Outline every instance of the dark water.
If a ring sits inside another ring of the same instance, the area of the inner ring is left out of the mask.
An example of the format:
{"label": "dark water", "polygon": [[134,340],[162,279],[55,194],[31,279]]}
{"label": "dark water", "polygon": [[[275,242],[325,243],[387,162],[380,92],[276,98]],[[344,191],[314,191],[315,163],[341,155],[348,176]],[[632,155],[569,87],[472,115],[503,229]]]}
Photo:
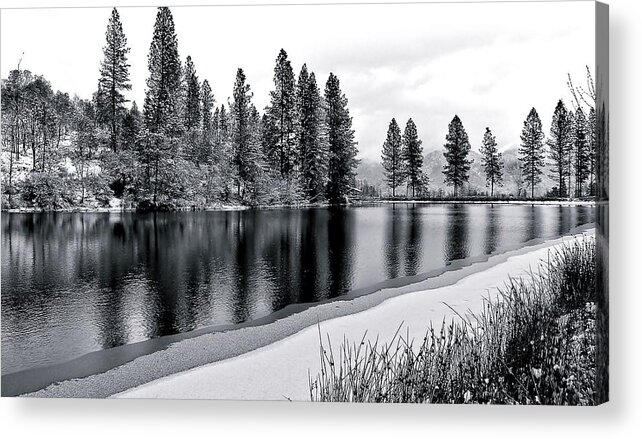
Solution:
{"label": "dark water", "polygon": [[408,205],[330,209],[326,208],[144,214],[132,213],[80,213],[2,214],[2,374],[68,361],[85,353],[211,325],[232,324],[263,317],[292,303],[313,302],[346,294],[349,290],[365,287],[387,279],[414,275],[445,266],[450,261],[515,248],[532,239],[556,237],[595,219],[592,206],[471,205]]}

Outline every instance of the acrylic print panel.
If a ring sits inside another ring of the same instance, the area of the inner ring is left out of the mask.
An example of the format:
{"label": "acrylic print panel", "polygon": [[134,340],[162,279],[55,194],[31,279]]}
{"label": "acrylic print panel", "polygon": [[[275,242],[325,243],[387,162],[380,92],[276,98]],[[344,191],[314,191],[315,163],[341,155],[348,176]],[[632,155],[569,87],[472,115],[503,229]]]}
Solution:
{"label": "acrylic print panel", "polygon": [[156,398],[388,402],[594,405],[608,400],[608,9],[604,4],[572,2],[332,5],[223,7],[7,9],[1,11],[2,141],[2,396]]}

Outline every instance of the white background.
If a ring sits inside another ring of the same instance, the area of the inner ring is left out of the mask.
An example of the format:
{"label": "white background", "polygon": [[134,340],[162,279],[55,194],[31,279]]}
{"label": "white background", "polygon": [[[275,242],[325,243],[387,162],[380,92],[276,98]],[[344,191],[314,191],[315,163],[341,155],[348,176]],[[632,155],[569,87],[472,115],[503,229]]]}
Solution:
{"label": "white background", "polygon": [[[400,438],[404,436],[458,438],[462,437],[483,438],[593,437],[598,438],[639,437],[642,432],[642,335],[641,331],[642,289],[640,285],[640,258],[639,203],[642,192],[640,173],[642,141],[639,137],[642,123],[641,103],[642,61],[642,3],[638,0],[610,0],[611,118],[611,248],[610,252],[611,304],[611,403],[593,408],[372,405],[196,401],[32,400],[4,398],[0,400],[0,434],[10,438],[33,437],[61,438],[76,437],[109,438],[116,437],[177,437],[183,439],[229,437],[389,437]],[[213,4],[213,0],[190,0],[163,2],[156,0],[64,1],[0,0],[1,7],[54,5],[79,6]],[[223,0],[228,4],[245,2],[238,0]],[[271,3],[266,0],[252,0],[252,3]]]}

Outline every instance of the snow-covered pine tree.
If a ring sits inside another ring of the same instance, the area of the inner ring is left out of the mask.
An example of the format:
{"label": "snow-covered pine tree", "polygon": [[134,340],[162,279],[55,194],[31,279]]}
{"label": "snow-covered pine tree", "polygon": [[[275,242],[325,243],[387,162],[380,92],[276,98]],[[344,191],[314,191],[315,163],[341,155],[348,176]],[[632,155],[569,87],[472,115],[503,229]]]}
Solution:
{"label": "snow-covered pine tree", "polygon": [[389,124],[386,139],[383,145],[381,159],[387,184],[392,191],[392,197],[396,196],[395,191],[405,180],[406,176],[404,159],[402,152],[402,139],[400,129],[394,117]]}
{"label": "snow-covered pine tree", "polygon": [[233,100],[230,105],[231,127],[230,135],[232,144],[232,160],[235,170],[235,175],[237,186],[237,194],[240,198],[244,197],[245,188],[247,184],[252,182],[254,176],[256,153],[255,148],[257,147],[255,134],[256,124],[255,118],[259,116],[251,101],[252,94],[250,90],[250,86],[246,83],[246,77],[242,69],[238,68],[233,93]]}
{"label": "snow-covered pine tree", "polygon": [[191,56],[187,56],[184,71],[185,96],[184,115],[184,122],[185,130],[189,131],[200,126],[201,114],[201,93],[199,80]]}
{"label": "snow-covered pine tree", "polygon": [[229,140],[230,130],[230,120],[229,113],[226,109],[225,105],[221,104],[218,121],[218,128],[220,137],[222,142],[226,142]]}
{"label": "snow-covered pine tree", "polygon": [[305,195],[309,201],[317,201],[324,196],[325,187],[327,182],[328,164],[328,142],[325,124],[325,115],[321,93],[319,89],[313,71],[308,77],[307,70],[302,70],[302,74],[299,79],[299,136],[300,174]]}
{"label": "snow-covered pine tree", "polygon": [[157,208],[164,203],[173,203],[180,197],[181,185],[177,183],[183,175],[174,162],[179,156],[179,136],[183,133],[182,108],[182,72],[174,21],[170,10],[166,7],[159,7],[157,13],[152,41],[148,57],[149,74],[144,105],[145,128],[139,137],[139,158],[144,167],[141,179],[143,183],[141,193],[144,202],[150,202],[150,208]]}
{"label": "snow-covered pine tree", "polygon": [[532,108],[524,122],[521,138],[521,145],[519,149],[522,173],[525,183],[531,187],[531,198],[533,198],[536,185],[541,182],[541,175],[545,164],[544,137],[541,121],[535,108]]}
{"label": "snow-covered pine tree", "polygon": [[212,91],[211,87],[207,79],[205,79],[202,84],[200,102],[202,118],[202,128],[204,132],[211,132],[213,129],[213,115],[212,110],[214,106],[215,100]]}
{"label": "snow-covered pine tree", "polygon": [[448,133],[446,137],[445,150],[443,154],[446,160],[444,167],[443,173],[445,177],[445,183],[453,187],[453,192],[455,197],[459,195],[459,190],[468,179],[471,162],[468,157],[471,148],[468,137],[462,122],[456,114],[448,126]]}
{"label": "snow-covered pine tree", "polygon": [[422,170],[423,164],[423,151],[422,142],[418,137],[417,128],[411,117],[405,127],[403,137],[403,158],[407,183],[412,192],[412,197],[415,198],[416,194],[422,191],[427,181]]}
{"label": "snow-covered pine tree", "polygon": [[282,177],[289,180],[295,170],[297,159],[297,128],[296,124],[297,120],[296,89],[295,79],[291,64],[284,49],[281,49],[277,58],[274,70],[274,81],[275,89],[270,92],[270,103],[266,111],[271,120],[269,125],[275,129],[270,136],[263,137],[269,139],[268,150],[268,158],[279,171]]}
{"label": "snow-covered pine tree", "polygon": [[551,175],[558,183],[558,196],[563,197],[567,196],[568,189],[566,185],[566,170],[569,165],[570,158],[568,145],[569,145],[572,127],[569,124],[568,112],[561,98],[555,108],[552,119],[549,138],[546,140],[550,150],[549,155],[554,168]]}
{"label": "snow-covered pine tree", "polygon": [[491,191],[491,198],[494,194],[494,190],[495,186],[501,186],[503,181],[503,175],[502,170],[503,168],[502,153],[498,151],[496,140],[489,127],[487,127],[484,134],[480,152],[482,156],[481,160],[487,183],[490,187]]}
{"label": "snow-covered pine tree", "polygon": [[575,196],[579,197],[583,197],[583,186],[589,176],[590,166],[590,136],[588,124],[586,117],[581,107],[579,107],[576,112],[574,130],[574,152],[573,156],[574,162],[575,192]]}
{"label": "snow-covered pine tree", "polygon": [[113,151],[117,151],[120,141],[119,136],[122,120],[126,111],[125,104],[127,100],[122,92],[132,89],[129,80],[129,66],[126,55],[130,52],[117,9],[113,7],[106,31],[106,44],[103,48],[103,59],[100,66],[100,74],[98,92],[96,96],[97,110],[99,122],[103,125],[109,127],[110,135],[110,143]]}
{"label": "snow-covered pine tree", "polygon": [[181,63],[178,52],[178,45],[174,22],[170,9],[166,7],[159,7],[157,13],[153,36],[148,57],[149,76],[147,80],[147,87],[144,105],[144,111],[146,126],[149,131],[155,134],[178,135],[182,130],[180,116],[177,111],[181,108],[180,102],[182,85]]}
{"label": "snow-covered pine tree", "polygon": [[133,101],[130,109],[126,113],[122,122],[122,130],[123,148],[128,149],[134,149],[137,137],[142,129],[144,124],[143,116],[141,114],[135,101]]}
{"label": "snow-covered pine tree", "polygon": [[597,127],[596,112],[594,107],[591,107],[589,111],[589,115],[587,120],[589,136],[589,184],[589,195],[594,196],[596,192],[595,188],[596,174],[596,163]]}
{"label": "snow-covered pine tree", "polygon": [[345,202],[353,189],[353,183],[358,162],[356,156],[358,152],[354,138],[354,131],[352,127],[352,120],[347,106],[348,100],[341,90],[339,79],[331,72],[325,86],[326,120],[329,146],[328,179],[326,190],[327,198],[333,204]]}
{"label": "snow-covered pine tree", "polygon": [[566,187],[567,194],[570,198],[573,194],[572,181],[574,165],[574,160],[575,130],[575,114],[572,110],[568,110],[567,116],[568,120],[569,133],[567,141],[566,149],[566,153],[567,157],[565,169]]}
{"label": "snow-covered pine tree", "polygon": [[[302,171],[306,155],[306,148],[307,140],[305,135],[306,125],[308,114],[305,109],[308,92],[308,87],[309,75],[306,63],[304,63],[299,74],[299,77],[296,86],[297,123],[298,135],[297,133],[299,169]],[[268,146],[270,141],[269,134],[273,129],[269,126],[270,122],[268,117],[264,117],[265,129],[264,145]],[[305,177],[301,176],[301,179],[305,185]]]}
{"label": "snow-covered pine tree", "polygon": [[271,117],[266,113],[264,113],[261,120],[261,149],[263,156],[273,172],[281,176],[278,160],[275,155],[274,145],[276,144],[276,128]]}
{"label": "snow-covered pine tree", "polygon": [[201,93],[200,98],[200,112],[202,116],[201,121],[201,142],[200,161],[209,161],[212,157],[212,146],[214,142],[214,132],[212,111],[214,104],[214,97],[210,86],[208,80],[204,80],[202,85],[200,88]]}
{"label": "snow-covered pine tree", "polygon": [[[306,64],[304,63],[299,74],[299,77],[296,86],[296,99],[298,111],[299,121],[304,117],[301,113],[301,109],[303,105],[308,88],[309,73]],[[298,127],[301,131],[300,123]]]}

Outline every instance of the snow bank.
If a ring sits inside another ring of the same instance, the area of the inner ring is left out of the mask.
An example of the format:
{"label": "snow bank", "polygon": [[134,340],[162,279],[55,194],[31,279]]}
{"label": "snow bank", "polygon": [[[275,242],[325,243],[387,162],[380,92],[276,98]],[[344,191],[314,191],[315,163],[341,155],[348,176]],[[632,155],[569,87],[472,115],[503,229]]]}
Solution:
{"label": "snow bank", "polygon": [[[113,397],[129,398],[231,399],[254,400],[309,400],[308,373],[314,378],[319,370],[319,326],[313,325],[287,338],[242,355],[162,378],[118,394]],[[470,275],[451,285],[429,290],[415,292],[391,298],[374,307],[358,313],[320,322],[320,330],[326,344],[326,333],[334,347],[338,347],[345,338],[351,341],[359,341],[367,331],[367,338],[374,341],[377,337],[380,344],[391,340],[403,321],[402,332],[416,339],[423,338],[430,323],[438,327],[444,318],[448,320],[455,317],[455,311],[461,314],[480,311],[484,297],[491,295],[511,277],[523,276],[545,259],[553,246],[549,246],[523,254],[514,256],[484,271]]]}

